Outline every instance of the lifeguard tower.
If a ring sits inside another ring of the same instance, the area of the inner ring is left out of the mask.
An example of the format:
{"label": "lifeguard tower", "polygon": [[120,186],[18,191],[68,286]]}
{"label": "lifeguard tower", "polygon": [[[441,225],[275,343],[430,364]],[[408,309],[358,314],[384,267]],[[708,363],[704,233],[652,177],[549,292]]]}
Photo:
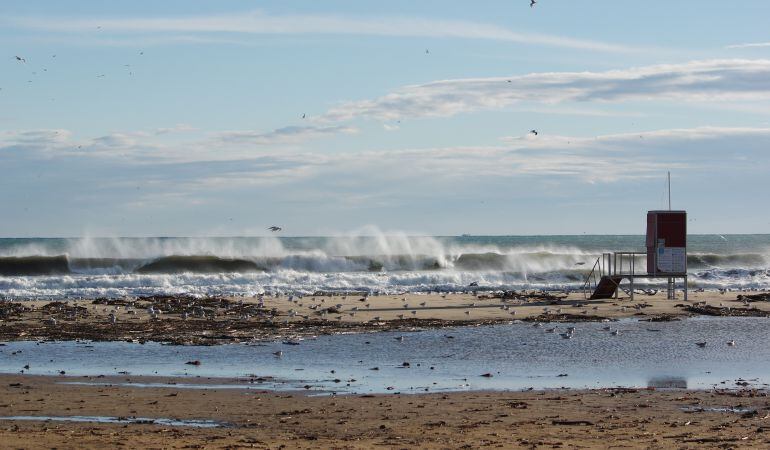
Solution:
{"label": "lifeguard tower", "polygon": [[[667,299],[675,299],[676,281],[681,279],[684,293],[684,299],[687,300],[688,292],[687,279],[687,215],[685,211],[663,211],[648,211],[647,216],[646,252],[623,252],[605,253],[598,257],[583,286],[584,294],[588,299],[598,299],[617,298],[619,291],[624,280],[628,280],[630,285],[627,291],[633,301],[636,280],[667,278]],[[646,271],[642,269],[645,265],[640,262],[646,257]]]}

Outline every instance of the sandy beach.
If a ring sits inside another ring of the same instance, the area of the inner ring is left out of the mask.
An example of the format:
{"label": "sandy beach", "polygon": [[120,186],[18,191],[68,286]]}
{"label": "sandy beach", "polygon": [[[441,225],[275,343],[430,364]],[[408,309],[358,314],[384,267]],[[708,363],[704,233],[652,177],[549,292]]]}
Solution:
{"label": "sandy beach", "polygon": [[[130,376],[0,375],[0,417],[32,416],[0,421],[0,441],[8,448],[96,448],[100,447],[161,448],[670,448],[767,448],[770,412],[767,392],[739,379],[712,390],[625,388],[588,390],[486,391],[415,394],[316,396],[303,392],[221,388],[189,389],[173,386],[182,383],[237,385],[254,381],[245,379],[157,378]],[[696,315],[769,316],[770,306],[766,294],[745,292],[692,292],[689,299],[666,300],[664,293],[591,301],[578,294],[522,292],[503,295],[490,293],[381,296],[344,295],[307,297],[220,298],[160,297],[137,299],[2,302],[0,312],[0,340],[31,340],[158,341],[183,345],[209,345],[256,340],[289,339],[312,335],[421,329],[528,321],[553,322],[610,321],[625,318],[668,321]],[[118,423],[47,421],[40,417],[105,417]],[[124,384],[165,383],[164,387],[138,387]],[[203,422],[212,428],[190,426]]]}
{"label": "sandy beach", "polygon": [[762,292],[707,292],[690,292],[687,302],[681,298],[669,301],[661,291],[653,295],[637,294],[633,300],[624,295],[617,299],[587,300],[582,293],[561,294],[536,292],[459,294],[417,294],[366,296],[362,295],[249,297],[212,298],[166,297],[55,301],[17,301],[0,303],[0,339],[8,341],[42,339],[71,340],[75,339],[149,341],[203,345],[254,340],[265,340],[338,333],[417,329],[510,322],[516,320],[550,322],[610,321],[625,318],[657,321],[699,315],[740,316],[770,316],[770,296]]}
{"label": "sandy beach", "polygon": [[[442,394],[339,396],[309,397],[299,393],[281,393],[220,389],[195,390],[170,387],[156,388],[121,387],[116,383],[149,381],[136,378],[81,378],[3,375],[0,379],[0,416],[107,416],[129,421],[135,418],[213,420],[221,426],[212,429],[149,423],[123,424],[74,423],[38,420],[0,421],[0,440],[5,448],[308,448],[706,448],[766,448],[770,443],[770,404],[765,393],[749,389],[734,391],[703,391],[611,389],[585,391],[479,392]],[[72,381],[108,383],[97,386],[62,384]]]}

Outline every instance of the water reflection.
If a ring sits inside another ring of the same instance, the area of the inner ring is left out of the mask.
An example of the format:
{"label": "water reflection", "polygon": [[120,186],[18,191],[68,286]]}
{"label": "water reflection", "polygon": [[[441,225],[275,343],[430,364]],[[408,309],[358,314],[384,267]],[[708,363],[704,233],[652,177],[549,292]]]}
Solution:
{"label": "water reflection", "polygon": [[[63,370],[68,376],[101,375],[244,378],[263,379],[267,389],[326,391],[343,393],[410,392],[503,389],[596,388],[622,386],[646,387],[707,388],[713,385],[732,386],[738,378],[751,379],[754,386],[770,382],[770,347],[765,344],[770,336],[770,320],[763,318],[699,318],[656,324],[652,332],[649,323],[628,320],[612,323],[611,330],[621,330],[615,335],[601,323],[554,324],[539,329],[525,322],[492,326],[429,330],[415,333],[389,332],[369,334],[322,336],[290,346],[277,342],[254,345],[237,344],[207,347],[168,346],[155,343],[141,345],[122,342],[87,343],[67,342],[12,342],[0,348],[0,372],[56,375]],[[575,327],[570,340],[560,337],[570,327]],[[192,360],[202,361],[199,366],[185,365]],[[696,342],[708,342],[702,349]],[[557,332],[546,332],[555,326]],[[273,354],[282,351],[281,358]],[[734,340],[735,346],[725,344]]]}
{"label": "water reflection", "polygon": [[652,388],[671,389],[687,389],[688,385],[686,378],[672,377],[656,377],[648,380],[647,386]]}

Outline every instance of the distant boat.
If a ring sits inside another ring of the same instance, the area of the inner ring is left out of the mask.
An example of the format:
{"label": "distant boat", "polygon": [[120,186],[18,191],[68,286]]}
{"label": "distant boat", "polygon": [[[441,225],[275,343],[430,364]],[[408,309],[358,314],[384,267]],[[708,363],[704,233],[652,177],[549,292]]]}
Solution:
{"label": "distant boat", "polygon": [[471,237],[471,235],[469,234],[462,234],[461,237]]}

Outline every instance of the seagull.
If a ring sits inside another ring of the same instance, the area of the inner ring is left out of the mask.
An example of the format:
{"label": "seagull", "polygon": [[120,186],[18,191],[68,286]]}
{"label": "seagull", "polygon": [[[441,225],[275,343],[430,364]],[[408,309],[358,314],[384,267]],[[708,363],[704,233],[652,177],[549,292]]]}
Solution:
{"label": "seagull", "polygon": [[304,112],[301,117],[303,119],[307,118],[306,117],[306,115]]}
{"label": "seagull", "polygon": [[537,130],[533,129],[531,131],[530,129],[530,134],[532,134],[536,136],[539,134]]}
{"label": "seagull", "polygon": [[273,232],[277,232],[282,230],[282,228],[277,226],[271,226],[267,228],[267,229]]}
{"label": "seagull", "polygon": [[698,342],[695,344],[699,347],[703,348],[705,347],[707,343],[705,342]]}
{"label": "seagull", "polygon": [[617,336],[621,333],[620,332],[618,329],[611,331],[611,335],[616,336]]}
{"label": "seagull", "polygon": [[530,7],[533,8],[534,8],[534,7],[537,2],[536,0],[530,0]]}
{"label": "seagull", "polygon": [[727,342],[727,345],[730,346],[735,346],[736,344],[734,340],[731,340]]}
{"label": "seagull", "polygon": [[22,57],[18,56],[15,56],[16,60],[20,62],[26,63],[26,59]]}
{"label": "seagull", "polygon": [[283,352],[279,350],[280,351],[273,352],[273,356],[274,355],[277,357],[281,357],[283,354]]}

